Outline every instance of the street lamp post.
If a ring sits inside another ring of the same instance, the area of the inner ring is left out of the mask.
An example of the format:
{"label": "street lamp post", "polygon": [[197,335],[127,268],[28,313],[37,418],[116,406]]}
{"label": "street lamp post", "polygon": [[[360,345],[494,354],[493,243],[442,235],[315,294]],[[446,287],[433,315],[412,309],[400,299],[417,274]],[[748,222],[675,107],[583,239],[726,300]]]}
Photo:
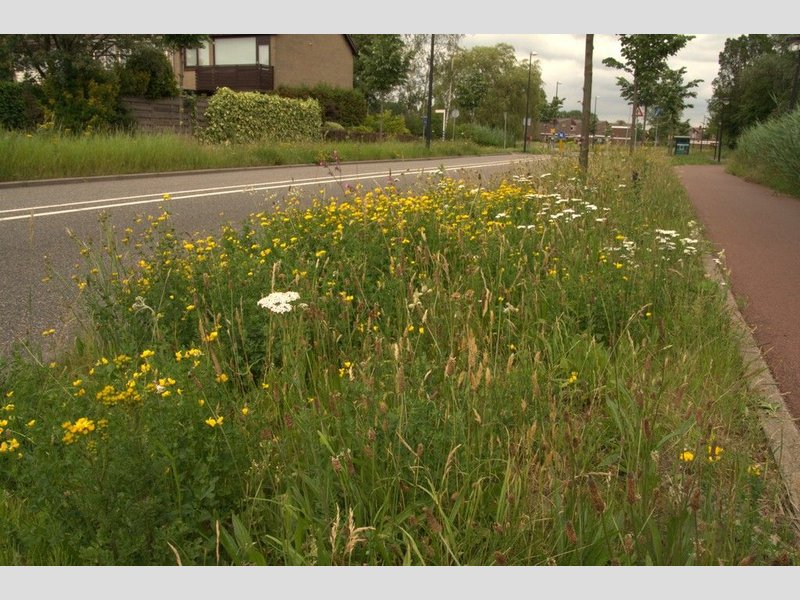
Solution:
{"label": "street lamp post", "polygon": [[794,75],[790,101],[789,106],[789,110],[792,111],[796,108],[798,97],[798,81],[800,78],[800,35],[788,36],[789,46],[790,50],[797,53],[797,63]]}
{"label": "street lamp post", "polygon": [[532,57],[534,55],[539,55],[535,52],[530,52],[529,57],[529,65],[527,86],[526,93],[525,124],[524,126],[523,152],[527,152],[529,112],[530,92],[531,79]]}

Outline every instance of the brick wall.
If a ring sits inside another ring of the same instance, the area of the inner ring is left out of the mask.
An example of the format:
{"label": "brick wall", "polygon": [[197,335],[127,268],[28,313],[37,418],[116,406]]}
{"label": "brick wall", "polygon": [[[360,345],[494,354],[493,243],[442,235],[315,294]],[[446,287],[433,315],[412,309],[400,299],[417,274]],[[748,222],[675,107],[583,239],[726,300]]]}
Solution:
{"label": "brick wall", "polygon": [[341,88],[353,89],[354,55],[345,37],[340,34],[315,34],[303,35],[275,34],[270,37],[270,60],[275,70],[275,87],[286,86],[312,86],[322,83]]}

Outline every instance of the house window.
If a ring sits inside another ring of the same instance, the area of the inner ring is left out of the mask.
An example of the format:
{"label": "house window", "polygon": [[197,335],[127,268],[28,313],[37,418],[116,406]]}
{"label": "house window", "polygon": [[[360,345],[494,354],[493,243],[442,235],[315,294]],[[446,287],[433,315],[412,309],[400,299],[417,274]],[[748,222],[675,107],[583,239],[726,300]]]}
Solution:
{"label": "house window", "polygon": [[250,65],[257,64],[256,55],[257,50],[255,37],[233,37],[231,38],[218,38],[214,42],[215,65]]}
{"label": "house window", "polygon": [[270,63],[269,44],[258,44],[258,64],[268,66]]}
{"label": "house window", "polygon": [[208,43],[206,42],[200,48],[194,49],[185,49],[185,66],[187,67],[206,66],[210,64],[210,55]]}

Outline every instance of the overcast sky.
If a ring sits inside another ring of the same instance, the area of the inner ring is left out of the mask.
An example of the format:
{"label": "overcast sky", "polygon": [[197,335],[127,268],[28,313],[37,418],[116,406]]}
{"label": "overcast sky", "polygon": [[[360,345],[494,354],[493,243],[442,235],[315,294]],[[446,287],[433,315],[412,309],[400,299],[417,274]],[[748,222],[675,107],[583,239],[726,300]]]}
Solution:
{"label": "overcast sky", "polygon": [[[564,110],[581,109],[585,46],[585,34],[473,34],[465,37],[462,42],[463,47],[492,46],[499,43],[507,43],[514,47],[518,58],[527,62],[531,52],[536,52],[532,59],[539,64],[545,92],[548,99],[555,97],[557,84],[559,97],[564,99]],[[707,102],[712,96],[712,81],[717,75],[719,54],[723,49],[726,38],[741,35],[699,34],[668,62],[673,69],[684,67],[688,70],[684,78],[686,82],[698,79],[704,80],[696,87],[697,98],[690,101],[694,107],[685,111],[683,117],[693,125],[700,125],[707,114]],[[616,82],[618,76],[627,74],[601,64],[604,58],[613,57],[623,62],[618,39],[611,34],[595,34],[593,57],[592,108],[601,120],[615,121],[620,120],[630,121],[631,109],[621,97]]]}

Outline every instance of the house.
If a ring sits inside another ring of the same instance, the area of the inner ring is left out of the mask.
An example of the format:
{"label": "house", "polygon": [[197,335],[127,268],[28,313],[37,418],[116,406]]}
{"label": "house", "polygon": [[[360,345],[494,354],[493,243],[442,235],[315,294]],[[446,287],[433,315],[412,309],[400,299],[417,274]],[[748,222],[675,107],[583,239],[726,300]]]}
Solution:
{"label": "house", "polygon": [[185,90],[212,93],[219,87],[228,87],[236,91],[270,91],[283,86],[312,86],[324,84],[339,88],[352,89],[356,48],[350,36],[343,34],[243,34],[239,35],[211,35],[208,43],[198,49],[184,49],[173,54],[171,61],[180,87]]}

